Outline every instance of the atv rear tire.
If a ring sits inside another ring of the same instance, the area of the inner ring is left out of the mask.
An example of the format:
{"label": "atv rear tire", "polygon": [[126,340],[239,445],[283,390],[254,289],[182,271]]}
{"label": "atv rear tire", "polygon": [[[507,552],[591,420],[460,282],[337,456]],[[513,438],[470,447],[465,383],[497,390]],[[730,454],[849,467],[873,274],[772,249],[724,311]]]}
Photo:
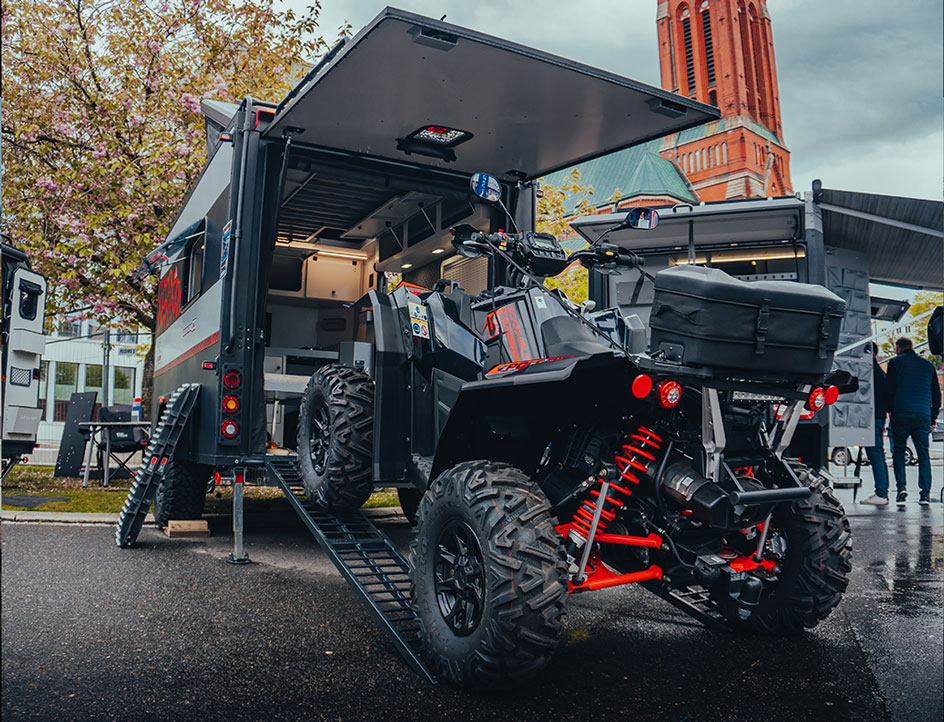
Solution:
{"label": "atv rear tire", "polygon": [[211,471],[210,467],[181,460],[177,460],[172,457],[168,459],[164,475],[155,492],[153,512],[156,524],[161,528],[166,527],[169,520],[196,520],[202,516],[207,493],[207,486]]}
{"label": "atv rear tire", "polygon": [[560,536],[556,532],[545,496],[523,473],[505,464],[482,461],[461,463],[439,476],[426,492],[419,507],[416,538],[410,548],[411,603],[418,618],[424,654],[434,673],[467,688],[509,688],[536,675],[549,661],[559,643],[567,593],[565,553]]}
{"label": "atv rear tire", "polygon": [[754,631],[778,635],[796,634],[813,627],[826,618],[839,603],[848,584],[851,567],[851,534],[849,522],[842,507],[823,476],[799,462],[790,462],[796,476],[814,491],[807,500],[778,505],[771,520],[771,530],[778,530],[787,538],[783,567],[775,581],[766,582],[759,605],[746,623],[738,619],[732,620],[739,626],[746,626]]}
{"label": "atv rear tire", "polygon": [[321,368],[310,379],[301,400],[297,436],[298,466],[308,499],[332,511],[344,511],[357,509],[364,504],[373,491],[372,458],[374,384],[366,374],[348,366],[332,364]]}

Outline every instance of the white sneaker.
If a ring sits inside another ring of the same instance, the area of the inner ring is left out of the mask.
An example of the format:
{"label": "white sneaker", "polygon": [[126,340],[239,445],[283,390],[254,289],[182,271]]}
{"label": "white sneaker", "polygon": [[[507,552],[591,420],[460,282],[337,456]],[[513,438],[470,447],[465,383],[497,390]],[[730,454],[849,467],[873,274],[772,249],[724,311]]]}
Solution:
{"label": "white sneaker", "polygon": [[884,506],[889,504],[889,500],[885,497],[883,497],[873,494],[873,495],[863,500],[859,503],[863,504],[879,506]]}

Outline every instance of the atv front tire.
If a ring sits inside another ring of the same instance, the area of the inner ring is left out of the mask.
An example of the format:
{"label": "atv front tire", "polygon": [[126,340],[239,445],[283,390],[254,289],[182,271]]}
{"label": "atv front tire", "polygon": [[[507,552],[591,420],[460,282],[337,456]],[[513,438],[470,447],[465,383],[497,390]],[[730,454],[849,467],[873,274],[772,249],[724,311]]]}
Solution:
{"label": "atv front tire", "polygon": [[155,493],[153,511],[156,524],[161,528],[166,527],[169,520],[198,520],[202,515],[207,493],[207,486],[211,471],[210,467],[186,461],[175,459],[171,456],[167,462],[163,477],[160,482]]}
{"label": "atv front tire", "polygon": [[786,542],[785,558],[776,580],[765,583],[759,606],[746,622],[733,618],[736,625],[767,634],[782,635],[797,634],[805,629],[814,627],[828,616],[839,603],[849,581],[852,548],[850,525],[843,508],[822,476],[814,470],[797,462],[790,462],[794,474],[814,491],[808,499],[778,505],[771,520],[771,531],[784,535]]}
{"label": "atv front tire", "polygon": [[310,379],[301,400],[297,436],[297,452],[298,466],[308,499],[332,511],[345,511],[357,509],[364,504],[373,491],[372,458],[374,384],[366,374],[348,366],[333,364],[320,368]]}
{"label": "atv front tire", "polygon": [[410,548],[411,603],[418,618],[424,654],[434,673],[467,688],[510,688],[534,676],[547,664],[559,643],[567,593],[565,555],[544,495],[521,471],[501,463],[478,461],[461,463],[439,476],[426,492],[418,509],[416,538]]}

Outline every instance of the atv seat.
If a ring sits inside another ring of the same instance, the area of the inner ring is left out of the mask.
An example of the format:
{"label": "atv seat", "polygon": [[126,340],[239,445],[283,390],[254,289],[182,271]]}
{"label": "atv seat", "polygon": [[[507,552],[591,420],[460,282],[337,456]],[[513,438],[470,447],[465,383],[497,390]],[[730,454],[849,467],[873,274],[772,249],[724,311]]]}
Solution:
{"label": "atv seat", "polygon": [[546,357],[569,356],[590,356],[605,352],[612,352],[612,348],[578,320],[568,315],[549,318],[541,324],[541,332],[544,342]]}

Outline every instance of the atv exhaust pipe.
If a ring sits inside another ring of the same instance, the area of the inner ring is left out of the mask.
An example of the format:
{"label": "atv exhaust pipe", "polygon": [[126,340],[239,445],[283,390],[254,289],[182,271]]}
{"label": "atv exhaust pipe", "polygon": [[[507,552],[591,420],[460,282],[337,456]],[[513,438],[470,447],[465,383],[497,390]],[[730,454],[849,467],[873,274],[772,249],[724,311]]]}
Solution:
{"label": "atv exhaust pipe", "polygon": [[812,495],[812,489],[805,487],[783,488],[769,489],[750,491],[736,491],[728,492],[727,499],[733,505],[755,505],[807,499]]}

